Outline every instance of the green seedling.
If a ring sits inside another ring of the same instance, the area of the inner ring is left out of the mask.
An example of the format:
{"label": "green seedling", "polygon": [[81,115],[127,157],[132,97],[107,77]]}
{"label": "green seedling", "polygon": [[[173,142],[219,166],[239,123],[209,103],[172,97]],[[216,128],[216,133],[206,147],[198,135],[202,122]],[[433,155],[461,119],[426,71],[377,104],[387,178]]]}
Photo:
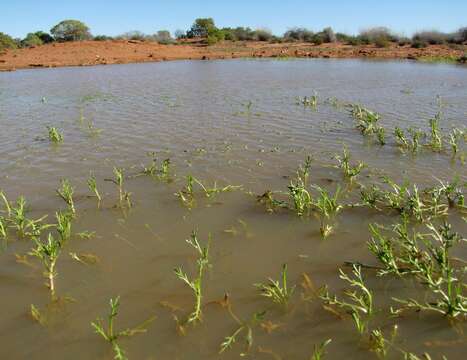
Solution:
{"label": "green seedling", "polygon": [[352,106],[352,112],[351,110],[352,115],[358,122],[357,127],[360,131],[362,135],[377,134],[380,128],[377,124],[380,119],[380,115],[377,113],[369,110],[357,104]]}
{"label": "green seedling", "polygon": [[298,216],[307,215],[311,209],[312,205],[312,200],[310,192],[307,190],[303,179],[299,176],[294,184],[292,179],[288,187],[290,197],[294,205],[294,209]]}
{"label": "green seedling", "polygon": [[289,288],[287,284],[287,264],[283,264],[281,274],[281,281],[274,280],[270,278],[268,280],[270,281],[266,284],[261,283],[253,284],[260,292],[262,296],[269,298],[275,303],[279,304],[287,308],[291,297],[292,297],[295,289],[295,285]]}
{"label": "green seedling", "polygon": [[275,209],[282,208],[288,208],[288,204],[285,202],[274,198],[274,193],[270,190],[266,190],[262,195],[258,195],[256,196],[257,202],[265,205],[268,212],[273,212],[277,210]]}
{"label": "green seedling", "polygon": [[61,186],[60,188],[56,190],[57,194],[63,199],[68,206],[72,214],[75,214],[74,200],[73,199],[74,189],[70,183],[68,179],[63,179],[61,182]]}
{"label": "green seedling", "polygon": [[327,238],[332,232],[334,227],[333,223],[336,216],[344,207],[338,203],[338,200],[340,192],[339,186],[333,196],[330,195],[328,191],[323,189],[316,185],[313,187],[319,191],[319,196],[313,202],[314,209],[317,213],[319,217],[320,221],[320,233],[323,238]]}
{"label": "green seedling", "polygon": [[356,291],[347,290],[343,293],[348,299],[348,301],[340,300],[335,296],[330,297],[327,287],[324,287],[321,293],[320,298],[328,305],[336,306],[344,310],[350,314],[359,333],[362,334],[367,330],[368,323],[374,311],[373,304],[373,294],[364,282],[361,272],[361,267],[354,264],[352,269],[353,277],[351,277],[339,269],[340,274],[340,278],[348,282],[350,286],[356,288]]}
{"label": "green seedling", "polygon": [[170,164],[170,159],[168,158],[162,161],[160,167],[158,166],[157,159],[154,152],[150,152],[152,153],[149,153],[152,157],[151,163],[147,166],[143,166],[142,174],[157,178],[160,180],[169,180]]}
{"label": "green seedling", "polygon": [[102,199],[102,198],[99,191],[98,191],[96,179],[94,175],[90,175],[90,176],[87,180],[87,185],[91,192],[93,192],[94,196],[96,197],[98,202],[98,207],[100,203]]}
{"label": "green seedling", "polygon": [[44,275],[48,281],[48,286],[50,290],[52,297],[56,296],[55,295],[55,279],[57,275],[56,268],[57,261],[61,250],[62,244],[60,240],[56,239],[49,232],[48,237],[46,243],[36,236],[32,238],[35,243],[36,247],[32,249],[29,255],[39,258],[44,268]]}
{"label": "green seedling", "polygon": [[128,192],[124,190],[124,171],[122,168],[114,167],[113,170],[114,176],[115,178],[110,180],[117,185],[118,189],[119,200],[119,204],[122,209],[125,202],[127,206],[127,207],[131,209],[132,204],[130,199],[131,193]]}
{"label": "green seedling", "polygon": [[394,130],[394,135],[396,139],[396,142],[400,148],[405,149],[409,148],[409,143],[402,129],[396,126]]}
{"label": "green seedling", "polygon": [[63,140],[63,136],[56,127],[47,127],[48,131],[48,136],[50,141],[54,143],[61,143]]}
{"label": "green seedling", "polygon": [[203,280],[206,269],[210,267],[209,258],[209,252],[211,237],[209,236],[208,244],[204,247],[201,246],[198,240],[196,231],[193,231],[190,238],[186,240],[188,244],[194,248],[199,256],[197,260],[197,273],[191,280],[188,276],[182,269],[181,267],[176,268],[174,271],[177,277],[185,283],[193,292],[195,300],[195,307],[192,313],[188,317],[184,324],[195,323],[202,320],[202,309],[203,287]]}
{"label": "green seedling", "polygon": [[343,154],[342,156],[336,155],[335,158],[338,162],[338,163],[337,167],[342,169],[345,178],[351,181],[358,175],[359,175],[362,170],[366,165],[362,162],[359,162],[355,165],[351,165],[350,162],[350,155],[347,150],[345,146],[343,149]]}
{"label": "green seedling", "polygon": [[71,238],[71,231],[73,216],[73,214],[69,212],[62,212],[58,211],[60,212],[56,212],[56,217],[57,223],[56,227],[57,231],[60,235],[61,243],[64,243]]}
{"label": "green seedling", "polygon": [[441,134],[441,132],[439,128],[439,122],[441,118],[441,114],[439,111],[435,116],[435,117],[429,120],[429,123],[431,131],[431,137],[429,145],[432,149],[433,151],[437,151],[438,152],[442,150],[443,144]]}
{"label": "green seedling", "polygon": [[316,109],[318,104],[318,95],[315,91],[314,94],[312,96],[308,97],[306,96],[302,98],[300,96],[297,100],[297,104],[299,105],[303,105],[305,107],[310,107]]}
{"label": "green seedling", "polygon": [[3,216],[0,216],[0,238],[5,239],[7,238],[7,227],[6,222]]}
{"label": "green seedling", "polygon": [[313,353],[310,359],[311,360],[322,360],[324,357],[326,353],[325,350],[327,346],[331,343],[332,339],[327,339],[319,344],[314,346]]}
{"label": "green seedling", "polygon": [[240,336],[243,335],[244,340],[246,344],[246,350],[239,355],[244,356],[250,349],[253,344],[253,329],[263,320],[266,313],[265,311],[259,312],[254,313],[251,318],[246,321],[240,320],[229,308],[229,311],[234,320],[238,323],[238,327],[230,336],[226,336],[220,346],[220,354],[233,347],[234,343],[238,342]]}
{"label": "green seedling", "polygon": [[385,130],[384,128],[379,126],[379,127],[376,128],[376,133],[377,139],[380,145],[382,146],[386,144],[385,134]]}
{"label": "green seedling", "polygon": [[451,146],[452,151],[453,155],[457,154],[459,150],[459,144],[464,135],[463,131],[460,130],[456,128],[454,128],[449,135],[448,142]]}
{"label": "green seedling", "polygon": [[193,187],[194,179],[191,175],[187,175],[186,178],[186,184],[184,188],[176,193],[174,194],[180,199],[184,205],[191,209],[193,207],[194,203],[194,196]]}
{"label": "green seedling", "polygon": [[118,331],[114,330],[114,322],[118,314],[118,310],[120,305],[120,296],[114,299],[110,299],[110,311],[108,317],[107,316],[108,322],[107,327],[105,327],[101,318],[96,319],[96,321],[91,323],[92,326],[97,334],[101,335],[103,338],[111,344],[115,355],[114,359],[127,359],[125,354],[117,342],[117,340],[123,337],[130,337],[140,333],[145,333],[147,330],[147,325],[153,321],[156,317],[152,317],[145,321],[140,325],[136,327]]}

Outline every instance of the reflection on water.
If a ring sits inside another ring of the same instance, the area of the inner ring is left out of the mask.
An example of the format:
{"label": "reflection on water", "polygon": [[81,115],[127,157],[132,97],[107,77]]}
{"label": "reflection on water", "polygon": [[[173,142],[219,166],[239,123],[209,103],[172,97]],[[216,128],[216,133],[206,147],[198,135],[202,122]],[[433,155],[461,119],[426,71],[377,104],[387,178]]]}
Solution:
{"label": "reflection on water", "polygon": [[[267,190],[284,190],[307,154],[313,157],[309,181],[334,190],[343,178],[334,158],[345,143],[353,159],[364,161],[368,166],[361,177],[363,183],[379,182],[381,173],[397,180],[410,179],[422,188],[458,175],[465,181],[465,167],[445,154],[422,151],[416,156],[401,153],[394,144],[391,133],[394,126],[420,128],[428,132],[428,121],[442,108],[441,130],[448,131],[454,126],[465,127],[467,115],[467,71],[462,67],[401,62],[369,62],[350,60],[313,60],[271,61],[237,60],[233,61],[178,62],[24,71],[0,74],[0,187],[11,200],[22,194],[28,201],[31,219],[47,214],[53,223],[55,210],[66,206],[54,193],[62,178],[68,178],[74,186],[78,215],[73,224],[74,236],[63,251],[58,263],[57,292],[74,300],[50,307],[49,295],[41,277],[41,268],[33,258],[29,267],[14,258],[30,251],[31,241],[13,238],[0,256],[1,359],[104,359],[113,357],[110,346],[93,333],[90,322],[107,313],[109,298],[121,295],[121,305],[116,327],[127,329],[154,314],[158,315],[146,333],[119,342],[131,359],[216,359],[222,339],[236,330],[238,324],[219,303],[227,292],[235,314],[244,321],[257,311],[266,310],[271,332],[260,326],[253,328],[254,341],[250,357],[260,359],[309,359],[314,345],[332,337],[328,350],[328,358],[374,358],[357,335],[350,319],[342,320],[322,309],[320,300],[301,301],[303,290],[299,285],[287,313],[260,296],[252,284],[278,277],[283,263],[288,263],[290,283],[300,285],[306,272],[317,288],[326,283],[337,294],[345,285],[338,277],[338,269],[346,261],[375,262],[366,246],[369,222],[392,223],[398,218],[365,209],[346,210],[338,216],[336,232],[324,242],[319,236],[319,222],[312,218],[301,219],[290,213],[269,214],[249,193],[260,194]],[[466,344],[461,325],[453,328],[443,317],[430,314],[413,315],[394,321],[387,316],[392,296],[416,293],[411,284],[377,277],[371,271],[367,276],[369,286],[375,290],[377,306],[385,311],[374,323],[388,333],[395,322],[400,326],[396,346],[419,353],[444,354],[456,359]],[[195,273],[195,254],[185,241],[196,228],[203,244],[211,233],[211,263],[204,281],[204,321],[179,337],[172,312],[181,317],[194,305],[189,288],[176,278],[172,268],[181,266],[190,274]],[[157,181],[149,177],[130,177],[124,182],[134,205],[126,214],[114,207],[119,194],[111,181],[113,166],[123,167],[127,175],[135,175],[152,160],[147,153],[155,152],[159,162],[170,157],[172,182]],[[381,147],[361,137],[345,103],[360,103],[382,115],[381,124],[387,128],[388,146]],[[190,211],[173,195],[185,185],[185,175],[191,174],[207,185],[243,185],[243,190],[223,193],[208,199],[200,196]],[[104,198],[99,210],[87,187],[86,181],[92,171]],[[45,329],[27,316],[32,303],[48,315]],[[56,147],[48,142],[46,126],[55,126],[64,134],[64,142]],[[310,96],[316,91],[320,99],[316,110],[296,104],[297,97]],[[77,262],[68,253],[91,254],[99,259],[93,266]],[[237,359],[244,348],[241,339],[233,348],[220,355],[226,359]],[[455,215],[450,221],[465,235],[465,222]],[[88,240],[75,235],[83,231],[94,231],[96,236]],[[357,201],[359,192],[357,187],[346,200]]]}

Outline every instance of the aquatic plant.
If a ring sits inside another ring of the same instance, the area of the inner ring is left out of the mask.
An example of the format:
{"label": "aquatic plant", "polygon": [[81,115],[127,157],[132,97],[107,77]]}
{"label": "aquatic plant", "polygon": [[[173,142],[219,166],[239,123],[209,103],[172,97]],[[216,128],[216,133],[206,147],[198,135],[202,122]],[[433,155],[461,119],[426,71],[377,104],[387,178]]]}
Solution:
{"label": "aquatic plant", "polygon": [[329,236],[332,233],[334,226],[333,222],[335,217],[344,207],[338,203],[338,200],[340,192],[340,187],[337,188],[334,194],[332,197],[328,191],[316,185],[312,186],[319,191],[319,195],[316,199],[312,201],[314,208],[318,215],[320,220],[320,232],[322,237],[325,238]]}
{"label": "aquatic plant", "polygon": [[62,179],[60,188],[56,190],[57,194],[62,198],[69,207],[70,210],[72,214],[75,214],[74,200],[73,199],[74,189],[71,185],[68,179]]}
{"label": "aquatic plant", "polygon": [[48,131],[48,136],[50,141],[55,143],[59,143],[63,141],[63,136],[56,127],[47,127]]}
{"label": "aquatic plant", "polygon": [[58,211],[57,213],[56,211],[56,218],[57,222],[56,229],[60,236],[61,242],[62,243],[66,242],[71,236],[71,225],[72,227],[73,214],[69,212],[62,212]]}
{"label": "aquatic plant", "polygon": [[382,146],[386,144],[385,133],[385,129],[382,127],[377,127],[376,129],[376,133],[377,139],[380,145]]}
{"label": "aquatic plant", "polygon": [[454,128],[449,134],[448,142],[451,146],[452,151],[453,155],[457,154],[457,153],[459,149],[459,143],[462,138],[464,135],[463,131],[460,130],[456,128]]}
{"label": "aquatic plant", "polygon": [[353,104],[351,112],[352,116],[358,121],[357,127],[360,131],[362,135],[377,134],[380,128],[377,124],[380,119],[380,115],[377,113],[365,108],[358,104]]}
{"label": "aquatic plant", "polygon": [[119,206],[123,208],[123,207],[126,202],[127,208],[131,208],[132,205],[131,200],[131,193],[127,192],[124,188],[124,178],[125,180],[124,171],[122,168],[114,167],[113,170],[114,175],[114,179],[110,179],[113,183],[117,185],[118,188]]}
{"label": "aquatic plant", "polygon": [[275,209],[282,208],[288,208],[288,204],[284,201],[279,200],[275,198],[274,199],[274,194],[272,190],[268,190],[263,193],[264,194],[258,195],[256,197],[257,202],[265,205],[268,212],[273,212],[277,210]]}
{"label": "aquatic plant", "polygon": [[396,126],[394,130],[394,135],[396,139],[396,144],[397,142],[398,146],[404,149],[405,149],[409,147],[409,144],[406,137],[405,136],[404,131],[400,128]]}
{"label": "aquatic plant", "polygon": [[292,200],[294,205],[294,209],[298,216],[302,216],[308,213],[312,206],[312,200],[311,196],[309,192],[306,188],[304,181],[299,175],[294,183],[292,179],[288,187],[289,192],[289,196]]}
{"label": "aquatic plant", "polygon": [[269,298],[275,303],[279,304],[287,308],[289,301],[293,294],[296,286],[293,286],[290,289],[287,284],[287,264],[283,264],[281,272],[281,280],[274,280],[271,278],[268,279],[269,282],[265,284],[261,283],[253,284],[260,292],[262,296]]}
{"label": "aquatic plant", "polygon": [[321,290],[320,298],[328,305],[336,306],[346,311],[350,314],[359,333],[363,334],[367,329],[368,322],[374,311],[373,298],[373,294],[364,282],[361,272],[361,267],[354,264],[352,266],[352,271],[353,277],[350,277],[339,268],[340,278],[348,282],[350,286],[357,289],[353,291],[349,290],[344,291],[344,294],[348,300],[339,300],[335,295],[331,297],[326,286]]}
{"label": "aquatic plant", "polygon": [[87,184],[90,191],[94,193],[94,195],[97,199],[98,203],[98,207],[100,203],[102,199],[102,198],[99,191],[98,192],[97,184],[95,176],[91,174],[89,178],[87,180]]}
{"label": "aquatic plant", "polygon": [[[229,309],[231,315],[238,324],[238,328],[230,335],[225,337],[223,342],[221,343],[219,352],[220,354],[233,347],[233,346],[238,340],[241,335],[245,333],[244,339],[246,343],[246,349],[245,353],[249,351],[253,343],[253,328],[259,323],[263,320],[266,313],[265,311],[260,312],[256,312],[246,321],[241,320]],[[240,356],[244,356],[243,352]]]}
{"label": "aquatic plant", "polygon": [[463,270],[455,268],[449,252],[454,245],[465,241],[458,233],[451,231],[451,226],[445,223],[437,229],[434,225],[429,223],[425,225],[430,232],[426,234],[422,234],[416,231],[409,232],[407,217],[403,217],[402,222],[393,226],[392,231],[396,236],[389,237],[382,232],[383,228],[378,225],[371,225],[370,230],[373,238],[368,243],[368,248],[376,257],[383,267],[378,269],[377,275],[382,276],[390,274],[400,276],[412,275],[422,284],[427,287],[430,292],[430,300],[422,303],[415,299],[393,299],[400,303],[404,306],[393,312],[397,314],[406,309],[424,310],[438,312],[450,317],[454,317],[467,314],[467,298],[463,293],[463,282],[462,278]]}
{"label": "aquatic plant", "polygon": [[107,317],[107,321],[108,323],[106,329],[101,318],[96,319],[96,321],[90,323],[97,334],[101,335],[104,339],[110,343],[115,354],[114,359],[122,360],[127,358],[123,350],[122,350],[117,342],[118,339],[122,337],[130,337],[140,333],[145,333],[147,325],[155,319],[155,317],[152,317],[145,321],[140,325],[136,327],[132,328],[128,328],[124,330],[118,331],[114,330],[114,322],[118,314],[120,303],[120,297],[118,296],[114,299],[110,298],[110,311]]}
{"label": "aquatic plant", "polygon": [[338,163],[337,167],[341,169],[342,169],[345,178],[352,181],[357,175],[359,175],[362,170],[366,166],[363,162],[359,162],[355,165],[351,165],[350,160],[350,155],[346,147],[344,147],[342,156],[336,155],[335,158],[338,162]]}
{"label": "aquatic plant", "polygon": [[302,105],[305,107],[310,107],[316,109],[318,104],[318,95],[315,91],[314,94],[312,96],[298,97],[297,102],[298,105]]}
{"label": "aquatic plant", "polygon": [[443,144],[441,132],[439,128],[439,122],[441,118],[441,114],[439,111],[435,116],[435,117],[429,120],[429,123],[431,131],[431,137],[429,145],[432,149],[434,151],[438,151],[438,152],[442,150]]}
{"label": "aquatic plant", "polygon": [[38,237],[34,237],[32,238],[35,243],[36,247],[29,252],[29,255],[37,257],[41,262],[44,268],[44,275],[48,280],[48,286],[50,290],[53,297],[55,296],[55,279],[57,275],[56,270],[56,264],[61,250],[62,244],[60,240],[53,237],[50,232],[48,235],[47,241],[43,241]]}
{"label": "aquatic plant", "polygon": [[191,280],[181,267],[173,269],[178,278],[184,282],[193,292],[195,299],[195,307],[192,313],[187,317],[186,323],[197,322],[201,320],[202,316],[203,279],[205,271],[210,266],[209,259],[209,251],[211,239],[210,235],[206,246],[202,247],[198,240],[196,231],[193,231],[190,238],[186,240],[188,244],[194,248],[198,254],[197,265],[197,273]]}
{"label": "aquatic plant", "polygon": [[7,236],[7,227],[6,222],[3,216],[0,216],[0,238],[5,239]]}
{"label": "aquatic plant", "polygon": [[319,344],[314,346],[313,353],[310,359],[311,360],[322,360],[324,357],[326,353],[325,350],[327,346],[331,343],[332,339],[327,339]]}
{"label": "aquatic plant", "polygon": [[151,163],[147,166],[143,166],[143,168],[142,173],[149,176],[154,177],[156,177],[161,180],[169,180],[170,163],[170,159],[168,158],[162,161],[160,167],[158,166],[157,159],[155,152],[152,152],[148,154],[152,156]]}

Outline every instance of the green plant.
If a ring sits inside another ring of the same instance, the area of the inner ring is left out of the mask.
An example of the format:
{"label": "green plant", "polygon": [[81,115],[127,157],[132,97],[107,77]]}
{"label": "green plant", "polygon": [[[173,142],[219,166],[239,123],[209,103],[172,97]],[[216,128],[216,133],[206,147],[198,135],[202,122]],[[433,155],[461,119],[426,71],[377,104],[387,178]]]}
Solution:
{"label": "green plant", "polygon": [[116,317],[117,317],[120,304],[120,298],[119,296],[114,299],[110,298],[110,311],[108,317],[107,316],[108,322],[106,329],[101,318],[98,318],[95,322],[91,322],[91,324],[97,334],[101,335],[103,338],[111,344],[114,351],[115,355],[114,359],[121,359],[119,360],[127,359],[125,354],[117,342],[118,339],[122,337],[130,337],[136,334],[141,333],[145,333],[147,325],[155,319],[155,317],[150,318],[141,324],[136,327],[132,328],[128,328],[124,330],[118,331],[114,330],[114,322]]}
{"label": "green plant", "polygon": [[69,212],[62,212],[58,211],[60,212],[56,212],[56,217],[57,223],[56,227],[57,231],[60,235],[61,243],[63,243],[70,239],[71,235],[72,219],[73,221],[73,214]]}
{"label": "green plant", "polygon": [[325,350],[327,346],[331,343],[332,339],[327,339],[319,344],[314,346],[313,353],[310,359],[311,360],[322,360],[324,357],[326,353]]}
{"label": "green plant", "polygon": [[149,166],[143,166],[143,168],[142,173],[149,176],[154,177],[156,177],[161,180],[169,180],[170,164],[170,159],[168,158],[162,161],[160,168],[157,163],[157,156],[156,158],[154,151],[149,154],[153,157]]}
{"label": "green plant", "polygon": [[124,181],[125,177],[124,174],[124,170],[121,168],[115,167],[114,166],[113,171],[115,178],[110,180],[115,184],[116,184],[118,188],[119,200],[119,206],[123,208],[123,204],[126,203],[127,207],[131,208],[132,204],[130,199],[131,193],[128,192],[124,190]]}
{"label": "green plant", "polygon": [[306,188],[304,181],[299,175],[295,184],[292,179],[288,187],[289,195],[292,200],[294,205],[294,209],[298,216],[302,216],[307,214],[311,208],[312,204],[312,200],[311,196],[309,192]]}
{"label": "green plant", "polygon": [[409,147],[409,144],[406,137],[405,136],[404,131],[400,128],[396,126],[394,130],[394,135],[396,139],[398,146],[404,149]]}
{"label": "green plant", "polygon": [[439,111],[435,116],[435,117],[429,120],[429,123],[431,131],[431,137],[429,145],[433,150],[434,151],[441,151],[443,146],[442,138],[440,129],[439,128],[439,122],[441,118],[441,114]]}
{"label": "green plant", "polygon": [[452,151],[454,155],[457,154],[459,147],[459,143],[462,138],[464,135],[463,131],[460,130],[456,128],[455,128],[449,133],[449,137],[448,141],[451,146]]}
{"label": "green plant", "polygon": [[360,131],[362,135],[377,134],[380,128],[377,124],[380,119],[380,115],[377,113],[365,108],[358,104],[353,104],[351,112],[352,116],[358,121],[357,127]]}
{"label": "green plant", "polygon": [[68,179],[62,179],[60,188],[56,190],[57,194],[62,198],[69,207],[70,210],[72,214],[75,214],[74,200],[73,199],[74,189],[71,185]]}
{"label": "green plant", "polygon": [[297,100],[297,104],[300,105],[300,104],[304,106],[305,107],[310,107],[314,109],[316,109],[318,104],[318,95],[315,91],[314,94],[312,96],[308,97],[306,96],[302,98],[300,96]]}
{"label": "green plant", "polygon": [[316,185],[313,187],[319,191],[319,196],[313,202],[314,210],[318,213],[320,221],[320,232],[322,237],[325,238],[329,236],[332,233],[334,226],[333,224],[335,216],[342,210],[343,206],[338,203],[338,200],[340,192],[339,186],[332,197],[328,191]]}
{"label": "green plant", "polygon": [[97,184],[95,176],[91,174],[89,178],[87,180],[88,188],[89,188],[92,193],[93,191],[95,198],[96,196],[98,203],[98,207],[100,203],[102,199],[102,198],[99,191],[98,192]]}
{"label": "green plant", "polygon": [[367,330],[368,323],[374,311],[373,304],[373,294],[364,282],[361,272],[361,267],[354,264],[352,267],[353,278],[348,275],[339,268],[340,278],[348,282],[350,286],[356,288],[356,291],[347,290],[343,293],[348,299],[348,301],[340,300],[335,296],[330,297],[327,287],[324,287],[321,293],[320,297],[326,304],[336,306],[345,310],[350,314],[359,333],[362,334]]}
{"label": "green plant", "polygon": [[36,247],[30,251],[29,255],[39,258],[44,268],[44,274],[48,281],[48,286],[50,290],[53,297],[55,296],[55,279],[57,275],[56,270],[56,264],[61,250],[62,244],[60,240],[56,239],[49,232],[48,237],[46,242],[42,241],[39,237],[34,237],[32,238],[35,243]]}
{"label": "green plant", "polygon": [[[243,321],[238,318],[229,308],[229,312],[233,318],[238,324],[238,328],[229,336],[226,336],[221,344],[219,353],[223,353],[234,345],[234,343],[238,342],[238,339],[241,334],[246,332],[244,339],[246,343],[246,352],[248,352],[251,347],[253,343],[253,328],[259,323],[263,320],[266,313],[265,311],[259,312],[254,313],[248,321]],[[239,356],[244,356],[245,354],[243,353]]]}
{"label": "green plant", "polygon": [[281,272],[281,281],[274,280],[270,278],[268,284],[258,283],[253,285],[258,288],[262,296],[269,298],[274,302],[283,306],[287,308],[289,301],[293,294],[296,286],[289,288],[287,284],[287,264],[283,264]]}
{"label": "green plant", "polygon": [[48,131],[49,140],[52,142],[57,143],[59,143],[63,141],[63,135],[59,132],[57,128],[53,127],[47,127]]}
{"label": "green plant", "polygon": [[385,135],[385,130],[384,128],[379,126],[379,127],[376,128],[376,133],[379,144],[382,146],[386,144]]}
{"label": "green plant", "polygon": [[190,323],[200,321],[202,317],[202,308],[203,286],[203,280],[206,269],[210,266],[209,259],[209,252],[211,237],[209,236],[208,244],[204,247],[201,246],[198,240],[196,231],[193,231],[190,238],[185,241],[194,248],[199,256],[197,260],[197,273],[191,280],[188,276],[182,269],[181,267],[176,268],[174,271],[178,278],[184,282],[193,292],[195,299],[195,307],[192,313],[188,317],[185,323]]}
{"label": "green plant", "polygon": [[76,20],[64,20],[59,23],[52,28],[50,32],[54,37],[58,41],[78,41],[90,39],[92,37],[87,26],[83,22]]}
{"label": "green plant", "polygon": [[335,156],[335,158],[338,162],[338,163],[337,167],[342,169],[345,178],[351,181],[359,174],[366,165],[362,162],[359,162],[355,165],[351,165],[350,162],[350,155],[345,146],[343,149],[343,153],[342,157],[338,155]]}

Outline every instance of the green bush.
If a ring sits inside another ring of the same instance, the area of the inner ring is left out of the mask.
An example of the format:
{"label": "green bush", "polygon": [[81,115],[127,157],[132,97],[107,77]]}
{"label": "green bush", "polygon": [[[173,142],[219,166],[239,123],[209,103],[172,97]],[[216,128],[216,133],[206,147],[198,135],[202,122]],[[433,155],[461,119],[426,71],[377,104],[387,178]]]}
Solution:
{"label": "green bush", "polygon": [[198,37],[205,38],[213,35],[212,33],[217,30],[213,19],[211,18],[197,18],[189,31],[187,31],[187,37],[189,38],[193,38]]}
{"label": "green bush", "polygon": [[428,45],[429,44],[425,41],[421,40],[414,40],[412,43],[412,47],[415,48],[426,48]]}
{"label": "green bush", "polygon": [[389,47],[390,43],[388,39],[383,37],[382,37],[375,39],[374,43],[376,47],[381,48],[385,48]]}
{"label": "green bush", "polygon": [[422,31],[422,32],[415,33],[412,39],[414,41],[422,41],[432,45],[439,44],[443,44],[447,42],[452,37],[448,34],[437,31]]}
{"label": "green bush", "polygon": [[166,30],[159,30],[155,36],[158,43],[163,44],[170,44],[174,42],[174,40],[172,37],[170,32]]}
{"label": "green bush", "polygon": [[17,44],[14,39],[10,36],[4,33],[0,32],[0,51],[2,51],[8,49],[15,49],[18,47]]}
{"label": "green bush", "polygon": [[34,34],[41,39],[42,43],[45,44],[50,43],[54,41],[54,39],[50,34],[43,31],[38,31],[34,33]]}
{"label": "green bush", "polygon": [[55,40],[60,41],[78,41],[91,39],[92,37],[87,26],[83,22],[76,20],[64,20],[58,24],[53,27],[50,32],[54,36]]}
{"label": "green bush", "polygon": [[38,46],[43,44],[43,42],[40,37],[39,37],[34,33],[28,33],[27,35],[21,42],[22,47],[29,47]]}
{"label": "green bush", "polygon": [[422,48],[426,48],[428,45],[429,44],[425,41],[421,40],[413,40],[412,43],[411,47],[414,48],[418,49]]}
{"label": "green bush", "polygon": [[113,40],[113,38],[109,36],[103,35],[96,35],[98,36],[94,36],[93,39],[95,41],[104,41]]}
{"label": "green bush", "polygon": [[270,30],[264,29],[257,29],[255,32],[255,36],[256,40],[261,41],[269,41],[271,40],[273,36]]}

